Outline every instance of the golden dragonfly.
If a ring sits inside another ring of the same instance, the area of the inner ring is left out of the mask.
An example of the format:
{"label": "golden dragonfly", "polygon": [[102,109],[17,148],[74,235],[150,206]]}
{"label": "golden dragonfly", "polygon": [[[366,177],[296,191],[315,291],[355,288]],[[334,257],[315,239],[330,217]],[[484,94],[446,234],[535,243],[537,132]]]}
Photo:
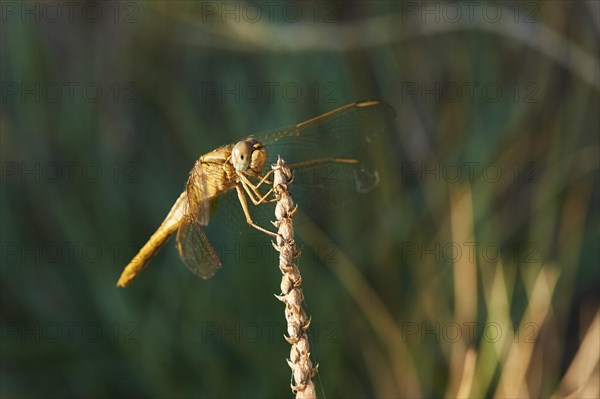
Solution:
{"label": "golden dragonfly", "polygon": [[[221,261],[203,229],[209,223],[211,215],[211,202],[227,192],[235,190],[247,223],[256,229],[271,236],[276,234],[256,224],[250,214],[247,198],[256,206],[274,201],[272,190],[266,190],[273,170],[264,171],[266,162],[274,163],[275,156],[281,155],[295,173],[303,169],[325,164],[338,164],[351,169],[356,177],[356,191],[368,191],[378,183],[376,172],[370,173],[371,181],[366,188],[357,173],[365,171],[361,163],[363,147],[388,129],[394,117],[394,110],[388,105],[379,101],[364,101],[349,104],[293,126],[277,129],[261,136],[251,136],[233,144],[226,145],[201,156],[196,162],[189,175],[185,188],[160,226],[124,269],[117,283],[118,287],[125,287],[135,278],[170,237],[176,232],[178,252],[185,265],[195,274],[204,279],[210,278],[221,266]],[[309,190],[316,189],[316,184],[311,187],[309,183]]]}

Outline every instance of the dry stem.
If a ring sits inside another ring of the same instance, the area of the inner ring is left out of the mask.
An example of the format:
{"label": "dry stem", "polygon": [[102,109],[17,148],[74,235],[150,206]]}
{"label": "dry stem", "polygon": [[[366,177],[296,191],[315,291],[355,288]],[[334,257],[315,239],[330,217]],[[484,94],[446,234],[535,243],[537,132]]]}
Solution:
{"label": "dry stem", "polygon": [[316,373],[318,366],[312,367],[308,337],[306,333],[311,321],[302,308],[301,304],[304,298],[301,287],[302,279],[298,268],[293,261],[300,256],[300,251],[295,246],[293,225],[292,220],[297,208],[294,203],[287,189],[292,180],[292,173],[283,160],[279,158],[277,164],[272,166],[274,173],[273,187],[277,202],[275,212],[276,220],[275,225],[279,230],[274,248],[279,252],[279,267],[282,273],[281,287],[281,294],[275,296],[285,304],[285,315],[287,323],[287,336],[283,336],[291,345],[290,358],[286,360],[292,371],[293,382],[291,386],[292,391],[296,394],[296,398],[316,398],[316,393],[312,378]]}

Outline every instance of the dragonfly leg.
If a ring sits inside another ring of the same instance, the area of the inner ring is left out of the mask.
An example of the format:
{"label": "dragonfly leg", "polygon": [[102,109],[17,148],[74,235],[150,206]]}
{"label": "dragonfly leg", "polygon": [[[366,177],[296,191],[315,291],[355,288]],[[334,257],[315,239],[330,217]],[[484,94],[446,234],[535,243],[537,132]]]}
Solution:
{"label": "dragonfly leg", "polygon": [[252,219],[249,211],[247,201],[244,193],[244,189],[238,184],[236,187],[237,194],[248,224],[258,230],[268,235],[273,237],[277,237],[277,234],[270,231],[255,224]]}
{"label": "dragonfly leg", "polygon": [[273,193],[273,188],[271,188],[266,194],[259,198],[254,198],[249,194],[250,198],[254,205],[258,205],[267,203],[271,203],[277,201],[277,198],[266,199]]}
{"label": "dragonfly leg", "polygon": [[[257,204],[254,199],[258,198],[262,196],[262,194],[258,188],[258,185],[253,184],[250,180],[248,176],[243,173],[238,173],[239,181],[243,184],[246,191],[253,201],[253,202],[256,206]],[[254,197],[252,197],[252,194],[254,194]]]}
{"label": "dragonfly leg", "polygon": [[248,177],[240,173],[239,175],[240,182],[253,203],[255,205],[273,202],[277,199],[272,199],[266,200],[273,191],[272,187],[266,194],[262,195],[262,193],[258,190],[258,186],[253,184],[248,178]]}
{"label": "dragonfly leg", "polygon": [[274,182],[268,179],[274,172],[274,170],[270,170],[263,176],[262,177],[258,176],[253,176],[259,181],[255,184],[251,183],[251,182],[248,178],[247,182],[248,181],[250,186],[253,187],[254,192],[258,194],[259,196],[260,192],[258,189],[261,185],[266,184],[272,185],[273,183]]}
{"label": "dragonfly leg", "polygon": [[[258,200],[259,203],[264,203],[264,199],[269,195],[272,190],[270,190],[267,194],[263,196],[259,189],[260,185],[267,184],[271,185],[274,183],[268,179],[274,172],[274,170],[271,170],[263,176],[245,175],[247,174],[239,173],[238,175],[240,178],[240,180],[245,180],[246,185],[251,188],[255,195],[255,199],[260,197],[261,199]],[[250,177],[257,179],[258,183],[252,183]],[[248,189],[246,186],[246,192]]]}
{"label": "dragonfly leg", "polygon": [[263,183],[272,184],[272,181],[268,180],[268,177],[274,173],[274,170],[272,169],[266,173],[256,185],[257,188],[261,186]]}

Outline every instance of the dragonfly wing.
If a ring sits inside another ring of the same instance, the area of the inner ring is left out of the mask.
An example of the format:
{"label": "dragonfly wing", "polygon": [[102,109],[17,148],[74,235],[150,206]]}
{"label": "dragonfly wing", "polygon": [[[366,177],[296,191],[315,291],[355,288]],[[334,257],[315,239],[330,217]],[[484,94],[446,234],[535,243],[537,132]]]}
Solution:
{"label": "dragonfly wing", "polygon": [[211,243],[209,241],[198,220],[186,215],[182,221],[177,233],[177,244],[179,253],[181,258],[190,271],[202,278],[207,279],[211,277],[218,271],[221,266],[221,262]]}
{"label": "dragonfly wing", "polygon": [[274,130],[258,137],[259,141],[268,148],[268,163],[275,163],[279,154],[288,163],[293,163],[322,158],[335,157],[355,158],[361,161],[370,159],[369,153],[374,144],[393,124],[395,113],[391,107],[383,102],[371,101],[350,104],[299,124]]}
{"label": "dragonfly wing", "polygon": [[211,277],[221,268],[221,261],[205,232],[203,226],[208,226],[211,215],[211,202],[210,195],[214,179],[219,177],[219,168],[213,165],[203,164],[199,159],[190,173],[186,188],[188,201],[186,210],[177,234],[177,246],[181,258],[190,271],[205,280]]}
{"label": "dragonfly wing", "polygon": [[190,173],[186,187],[188,202],[188,208],[186,212],[194,221],[204,226],[208,225],[210,218],[210,201],[206,199],[209,197],[211,180],[213,177],[213,167],[208,167],[199,161],[197,161]]}
{"label": "dragonfly wing", "polygon": [[[299,124],[274,130],[258,137],[268,150],[268,160],[265,166],[265,170],[280,156],[290,165],[294,173],[294,178],[290,191],[302,210],[315,218],[327,216],[327,210],[344,205],[358,198],[360,194],[368,193],[378,185],[383,167],[378,160],[382,147],[389,147],[395,116],[394,110],[387,104],[375,101],[359,103],[350,104]],[[358,162],[353,164],[330,162],[307,164],[304,161],[332,158],[351,158]],[[300,163],[296,168],[295,163]]]}

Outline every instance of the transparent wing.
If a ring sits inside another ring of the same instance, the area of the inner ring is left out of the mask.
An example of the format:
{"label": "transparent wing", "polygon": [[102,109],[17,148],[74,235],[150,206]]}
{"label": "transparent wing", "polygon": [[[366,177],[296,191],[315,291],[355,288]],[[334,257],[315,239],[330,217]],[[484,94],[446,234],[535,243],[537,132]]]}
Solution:
{"label": "transparent wing", "polygon": [[187,214],[184,217],[177,233],[177,244],[179,253],[181,258],[190,271],[203,279],[207,279],[211,277],[218,271],[221,266],[221,262],[198,220]]}
{"label": "transparent wing", "polygon": [[202,278],[207,279],[213,276],[221,266],[221,261],[214,248],[210,242],[202,227],[208,224],[210,219],[210,202],[207,198],[211,188],[215,183],[215,179],[219,178],[218,168],[204,166],[198,161],[190,173],[186,187],[186,202],[184,216],[177,233],[177,246],[181,258],[190,271]]}
{"label": "transparent wing", "polygon": [[366,160],[369,156],[369,148],[393,123],[395,113],[389,105],[378,101],[366,101],[347,105],[312,119],[293,126],[278,129],[258,137],[259,141],[268,148],[268,163],[275,163],[279,154],[289,163],[293,163],[316,159],[335,157],[354,158],[360,160]]}
{"label": "transparent wing", "polygon": [[198,160],[190,172],[186,186],[187,200],[187,208],[185,213],[197,223],[204,226],[208,224],[210,219],[210,203],[207,199],[210,195],[212,186],[216,184],[215,180],[220,178],[219,174],[220,170],[216,165],[204,165]]}
{"label": "transparent wing", "polygon": [[[279,129],[258,137],[268,150],[268,159],[265,165],[265,170],[281,156],[292,168],[295,178],[289,190],[303,212],[312,219],[327,216],[327,210],[344,205],[357,198],[357,194],[364,194],[375,188],[379,182],[377,159],[383,147],[390,145],[386,133],[392,132],[395,112],[389,105],[374,100],[347,105],[297,125]],[[332,158],[347,158],[359,161],[353,164],[332,162],[305,163],[311,160],[323,160]]]}

